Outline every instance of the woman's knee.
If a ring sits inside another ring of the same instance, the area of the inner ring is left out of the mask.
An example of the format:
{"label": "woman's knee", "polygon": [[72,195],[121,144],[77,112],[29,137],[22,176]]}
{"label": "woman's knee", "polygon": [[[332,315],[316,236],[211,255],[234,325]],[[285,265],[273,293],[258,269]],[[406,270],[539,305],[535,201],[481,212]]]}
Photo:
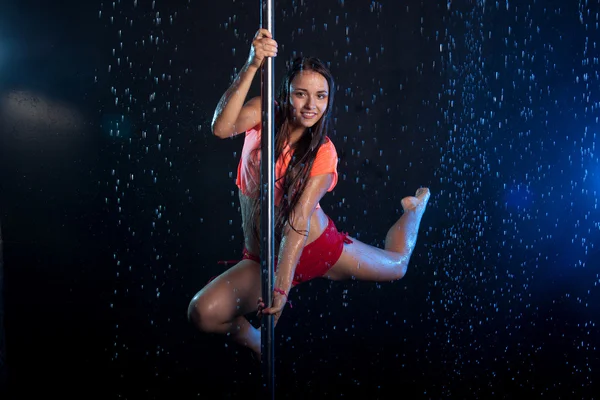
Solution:
{"label": "woman's knee", "polygon": [[391,273],[391,280],[393,281],[401,279],[406,275],[407,270],[410,259],[410,255],[398,254],[392,257],[391,257],[390,261],[393,266]]}
{"label": "woman's knee", "polygon": [[219,326],[223,323],[220,319],[219,313],[214,306],[214,301],[210,302],[207,298],[206,294],[201,291],[194,296],[190,302],[187,310],[188,320],[202,331],[211,332],[216,331]]}

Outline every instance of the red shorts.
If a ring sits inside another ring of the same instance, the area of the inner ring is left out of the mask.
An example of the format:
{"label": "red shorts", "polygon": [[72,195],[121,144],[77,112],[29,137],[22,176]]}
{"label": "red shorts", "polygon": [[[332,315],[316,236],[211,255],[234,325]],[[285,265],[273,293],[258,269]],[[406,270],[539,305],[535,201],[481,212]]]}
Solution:
{"label": "red shorts", "polygon": [[[305,246],[302,252],[298,263],[295,270],[293,281],[294,286],[318,277],[324,276],[327,272],[339,259],[343,251],[343,247],[344,243],[352,243],[352,240],[348,238],[348,233],[339,233],[332,219],[328,217],[329,221],[327,226],[323,233],[313,242]],[[244,247],[243,254],[243,259],[249,259],[260,263],[260,257],[256,255],[251,255]],[[277,257],[275,260],[275,271],[277,268]]]}

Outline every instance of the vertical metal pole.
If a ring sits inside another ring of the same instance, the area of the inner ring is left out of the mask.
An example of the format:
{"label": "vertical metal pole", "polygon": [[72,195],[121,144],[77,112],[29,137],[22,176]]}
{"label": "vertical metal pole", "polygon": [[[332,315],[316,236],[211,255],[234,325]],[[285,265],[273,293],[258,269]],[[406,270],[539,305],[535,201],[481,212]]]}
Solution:
{"label": "vertical metal pole", "polygon": [[[262,128],[261,135],[261,266],[262,297],[267,307],[272,304],[274,277],[275,238],[274,231],[274,192],[275,170],[275,130],[274,107],[274,59],[270,57],[264,60],[261,71]],[[267,391],[270,400],[275,398],[274,348],[274,316],[269,316],[261,319],[261,358],[263,382],[263,388]],[[261,0],[260,24],[262,28],[267,29],[275,39],[274,26],[274,0]]]}

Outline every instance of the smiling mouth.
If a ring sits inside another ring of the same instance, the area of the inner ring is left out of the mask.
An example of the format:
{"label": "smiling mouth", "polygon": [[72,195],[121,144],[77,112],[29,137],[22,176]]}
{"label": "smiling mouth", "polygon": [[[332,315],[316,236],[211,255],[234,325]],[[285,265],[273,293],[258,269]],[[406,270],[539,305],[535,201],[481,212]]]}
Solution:
{"label": "smiling mouth", "polygon": [[312,112],[303,112],[300,114],[304,117],[302,118],[310,119],[314,118],[317,114]]}

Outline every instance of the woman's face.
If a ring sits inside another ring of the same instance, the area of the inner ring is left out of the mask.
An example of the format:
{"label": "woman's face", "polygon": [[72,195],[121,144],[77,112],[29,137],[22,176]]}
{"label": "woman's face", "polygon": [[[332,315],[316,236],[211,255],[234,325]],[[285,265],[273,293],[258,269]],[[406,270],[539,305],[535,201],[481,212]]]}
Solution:
{"label": "woman's face", "polygon": [[328,83],[324,76],[314,71],[307,70],[299,72],[290,84],[290,103],[292,107],[292,120],[295,125],[307,128],[314,126],[321,118],[327,110],[329,91]]}

